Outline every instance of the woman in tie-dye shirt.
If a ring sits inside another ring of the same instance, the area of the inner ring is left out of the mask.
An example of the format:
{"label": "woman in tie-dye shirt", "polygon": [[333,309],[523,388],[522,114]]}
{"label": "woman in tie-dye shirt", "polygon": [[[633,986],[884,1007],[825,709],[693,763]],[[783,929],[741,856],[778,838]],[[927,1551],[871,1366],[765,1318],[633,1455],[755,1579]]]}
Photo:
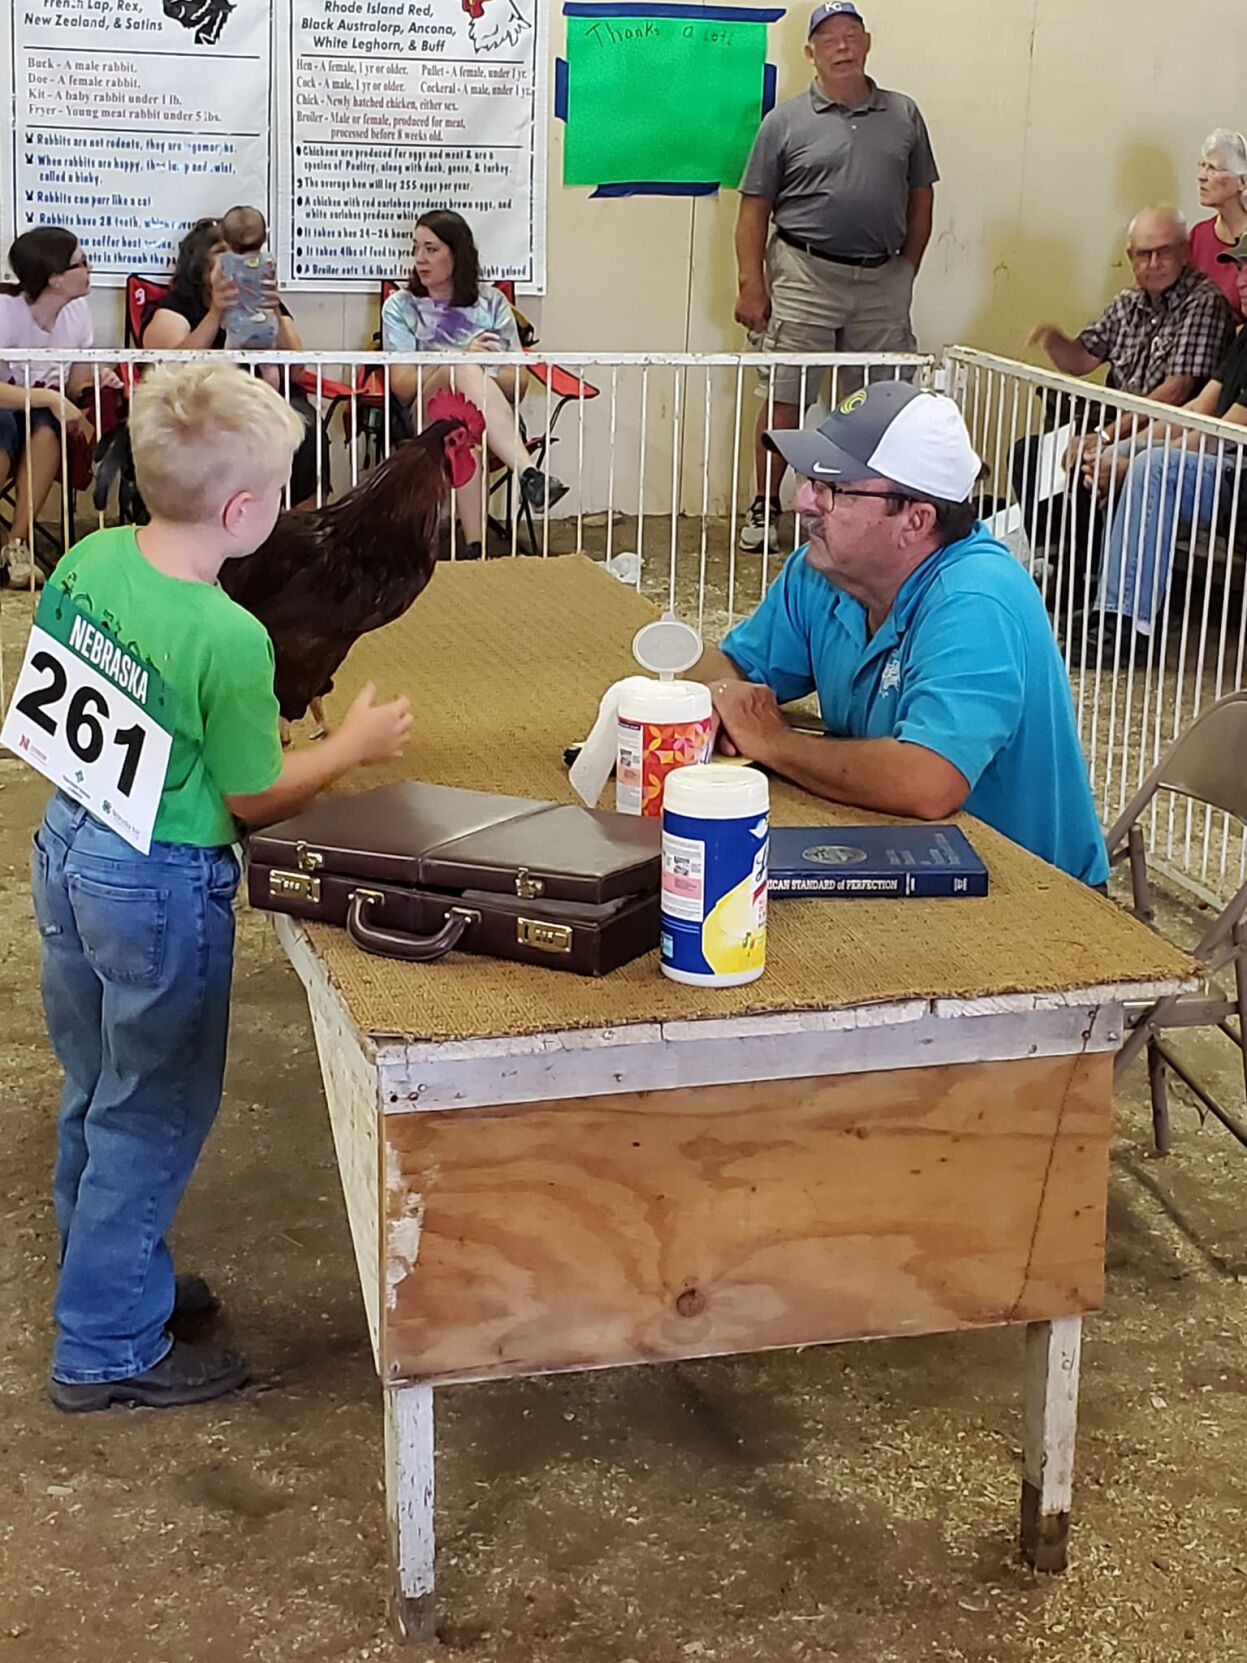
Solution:
{"label": "woman in tie-dye shirt", "polygon": [[[518,353],[521,349],[513,312],[503,293],[480,280],[478,251],[469,226],[457,212],[436,209],[418,219],[414,241],[414,263],[407,289],[391,294],[382,309],[382,342],[385,352],[441,352],[464,354]],[[440,387],[452,386],[472,399],[485,414],[488,451],[497,462],[516,471],[524,500],[535,510],[548,509],[566,493],[566,485],[532,466],[518,432],[514,405],[523,395],[525,376],[521,367],[482,362],[431,369],[397,364],[390,369],[390,389],[415,430],[420,425],[419,414],[411,409],[419,396],[424,402]],[[480,557],[485,513],[486,469],[480,469],[478,479],[455,496],[469,559]]]}

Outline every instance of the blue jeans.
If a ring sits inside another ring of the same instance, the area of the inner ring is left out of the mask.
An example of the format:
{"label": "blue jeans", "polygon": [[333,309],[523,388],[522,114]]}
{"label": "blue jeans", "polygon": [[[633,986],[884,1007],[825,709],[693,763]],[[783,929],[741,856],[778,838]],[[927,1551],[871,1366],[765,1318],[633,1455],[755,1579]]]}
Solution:
{"label": "blue jeans", "polygon": [[20,460],[31,433],[41,428],[49,428],[60,434],[60,424],[51,411],[43,407],[32,407],[29,412],[23,409],[13,410],[6,409],[0,410],[0,449],[14,465]]}
{"label": "blue jeans", "polygon": [[[1105,611],[1130,617],[1143,634],[1150,633],[1156,608],[1163,608],[1180,523],[1206,529],[1211,527],[1219,476],[1233,471],[1211,454],[1202,459],[1194,452],[1159,447],[1138,453],[1118,491],[1098,605]],[[1232,486],[1229,477],[1222,484],[1223,496]]]}
{"label": "blue jeans", "polygon": [[42,941],[42,994],[49,1035],[65,1077],[59,1115],[53,1203],[63,1251],[54,1311],[57,1327],[51,1370],[57,1380],[79,1383],[124,1379],[152,1368],[172,1345],[166,1326],[174,1301],[174,1273],[165,1236],[219,1106],[225,1061],[234,934],[232,902],[240,877],[232,849],[155,843],[146,858],[59,792],[50,802],[33,845],[33,899]]}

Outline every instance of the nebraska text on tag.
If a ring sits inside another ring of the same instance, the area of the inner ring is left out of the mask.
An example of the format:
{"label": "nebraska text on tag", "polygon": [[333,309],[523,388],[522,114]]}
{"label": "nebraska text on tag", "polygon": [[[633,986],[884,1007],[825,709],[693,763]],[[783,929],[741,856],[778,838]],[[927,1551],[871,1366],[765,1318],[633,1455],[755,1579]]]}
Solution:
{"label": "nebraska text on tag", "polygon": [[72,621],[68,645],[89,663],[96,667],[141,704],[146,704],[149,677],[147,670],[124,652],[94,626],[80,616],[75,616]]}

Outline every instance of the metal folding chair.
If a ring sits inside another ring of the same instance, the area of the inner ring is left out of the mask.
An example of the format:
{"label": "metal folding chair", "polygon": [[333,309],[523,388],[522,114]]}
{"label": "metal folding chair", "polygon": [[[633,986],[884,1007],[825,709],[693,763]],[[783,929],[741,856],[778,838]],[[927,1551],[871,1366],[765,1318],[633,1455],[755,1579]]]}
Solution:
{"label": "metal folding chair", "polygon": [[[1115,1062],[1116,1079],[1146,1047],[1156,1150],[1165,1155],[1171,1147],[1166,1075],[1169,1070],[1187,1086],[1199,1103],[1247,1148],[1247,1124],[1224,1107],[1161,1036],[1170,1028],[1213,1027],[1238,1046],[1247,1090],[1247,922],[1247,887],[1245,883],[1212,922],[1193,951],[1205,982],[1199,994],[1175,994],[1129,1013],[1125,1040]],[[1145,836],[1140,821],[1160,790],[1171,791],[1231,815],[1242,824],[1247,823],[1247,691],[1236,691],[1208,707],[1178,738],[1107,833],[1110,862],[1129,862],[1134,914],[1149,925],[1154,918]],[[1225,996],[1219,980],[1233,972],[1234,997]]]}

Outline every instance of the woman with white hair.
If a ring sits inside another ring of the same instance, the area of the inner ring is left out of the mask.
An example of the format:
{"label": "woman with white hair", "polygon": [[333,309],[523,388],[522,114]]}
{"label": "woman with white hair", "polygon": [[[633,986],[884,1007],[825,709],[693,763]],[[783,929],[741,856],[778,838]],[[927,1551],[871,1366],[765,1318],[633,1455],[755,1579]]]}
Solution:
{"label": "woman with white hair", "polygon": [[1226,249],[1234,247],[1247,228],[1247,140],[1241,132],[1218,128],[1205,139],[1197,175],[1201,206],[1215,210],[1212,217],[1197,224],[1190,234],[1191,263],[1224,291],[1239,324],[1244,320],[1233,264],[1220,263],[1218,258]]}

